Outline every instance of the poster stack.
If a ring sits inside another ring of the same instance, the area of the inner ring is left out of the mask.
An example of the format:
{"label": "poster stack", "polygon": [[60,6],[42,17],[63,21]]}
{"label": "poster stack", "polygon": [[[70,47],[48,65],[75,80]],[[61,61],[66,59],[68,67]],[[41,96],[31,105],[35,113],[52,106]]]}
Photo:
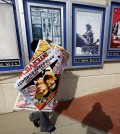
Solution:
{"label": "poster stack", "polygon": [[20,74],[15,84],[15,88],[17,88],[24,97],[33,105],[39,110],[42,111],[53,111],[55,104],[55,97],[57,93],[58,89],[58,87],[61,75],[64,70],[64,68],[66,65],[69,55],[63,48],[57,45],[52,43],[50,44],[48,44],[48,42],[44,40],[39,40],[36,50],[29,64],[25,67],[24,71]]}

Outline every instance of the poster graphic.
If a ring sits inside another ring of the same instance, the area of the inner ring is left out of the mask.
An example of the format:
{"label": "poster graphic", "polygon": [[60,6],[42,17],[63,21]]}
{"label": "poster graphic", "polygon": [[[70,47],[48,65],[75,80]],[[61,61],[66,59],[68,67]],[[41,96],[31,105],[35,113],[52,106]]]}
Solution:
{"label": "poster graphic", "polygon": [[42,7],[30,6],[30,13],[31,19],[32,31],[33,39],[36,40],[42,39],[45,40],[52,40],[53,42],[54,43],[59,45],[62,46],[62,38],[61,27],[62,29],[61,22],[61,9],[54,8]]}
{"label": "poster graphic", "polygon": [[47,18],[46,20],[46,18],[42,18],[42,30],[43,40],[47,39],[48,40],[52,40],[52,32],[51,23],[51,19]]}
{"label": "poster graphic", "polygon": [[91,56],[95,54],[99,54],[100,50],[100,40],[101,28],[102,14],[98,12],[87,11],[81,10],[76,10],[76,14],[75,18],[76,22],[75,33],[75,45],[76,51],[75,55],[89,55]]}
{"label": "poster graphic", "polygon": [[111,36],[111,40],[110,49],[118,49],[116,48],[120,49],[120,8],[113,8],[113,14],[112,23]]}
{"label": "poster graphic", "polygon": [[[37,108],[27,99],[19,92],[18,96],[15,103],[14,108],[16,110],[37,110]],[[35,96],[31,94],[31,97]],[[34,89],[34,88],[33,87],[33,89]]]}
{"label": "poster graphic", "polygon": [[103,54],[104,36],[104,27],[106,20],[105,15],[106,17],[106,8],[101,6],[96,5],[94,6],[87,4],[89,5],[85,5],[83,4],[78,2],[77,4],[73,2],[72,5],[72,13],[71,11],[72,19],[72,56],[71,63],[72,63],[71,67],[73,68],[77,67],[81,68],[88,67],[95,67],[102,66],[103,64]]}
{"label": "poster graphic", "polygon": [[[24,70],[20,75],[18,79],[15,84],[15,87],[33,104],[39,109],[37,110],[48,111],[52,111],[54,106],[54,99],[56,95],[58,89],[59,81],[61,74],[69,56],[67,52],[61,47],[54,44],[51,44],[51,46],[44,40],[39,40],[36,50],[30,62],[25,68]],[[32,93],[32,98],[31,96]]]}

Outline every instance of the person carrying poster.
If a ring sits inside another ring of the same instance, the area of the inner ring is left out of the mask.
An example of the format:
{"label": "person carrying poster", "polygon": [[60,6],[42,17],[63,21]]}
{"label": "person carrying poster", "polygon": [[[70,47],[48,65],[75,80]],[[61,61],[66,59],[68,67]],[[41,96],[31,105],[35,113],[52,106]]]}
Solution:
{"label": "person carrying poster", "polygon": [[[29,100],[34,104],[39,111],[33,112],[29,117],[31,122],[32,121],[36,127],[42,126],[41,127],[41,131],[44,132],[51,132],[55,130],[55,128],[51,122],[49,120],[49,112],[51,112],[54,110],[55,98],[56,94],[57,94],[60,77],[62,72],[63,72],[63,68],[65,65],[69,56],[67,52],[61,47],[54,45],[56,44],[51,44],[51,47],[48,42],[44,40],[39,40],[38,42],[36,41],[33,42],[31,46],[32,49],[34,53],[35,52],[30,62],[25,68],[24,70],[20,75],[16,83],[15,82],[15,87]],[[34,94],[34,98],[30,96],[29,92],[30,88],[34,85],[36,89]],[[28,94],[26,94],[26,89],[28,92]]]}
{"label": "person carrying poster", "polygon": [[[50,96],[51,95],[51,91],[49,89],[51,82],[47,81],[47,79],[46,77],[49,76],[51,76],[51,77],[55,75],[49,70],[47,71],[42,72],[42,75],[40,79],[38,76],[38,79],[37,77],[35,81],[36,85],[36,90],[37,88],[36,92],[35,99],[39,100],[40,103],[40,101],[43,102],[47,101],[47,100]],[[38,112],[34,112],[29,115],[30,122],[31,120],[37,128],[38,127],[41,126],[41,131],[44,132],[51,132],[55,130],[55,128],[51,122],[50,123],[49,116],[49,112],[43,111],[39,112],[41,111],[36,111]],[[38,43],[33,41],[31,45],[31,48],[34,53],[34,48],[38,46],[37,45]],[[48,84],[49,84],[49,88],[47,85]],[[47,83],[46,85],[46,82],[49,82]],[[49,81],[49,77],[48,78]],[[54,79],[53,80],[54,82]]]}

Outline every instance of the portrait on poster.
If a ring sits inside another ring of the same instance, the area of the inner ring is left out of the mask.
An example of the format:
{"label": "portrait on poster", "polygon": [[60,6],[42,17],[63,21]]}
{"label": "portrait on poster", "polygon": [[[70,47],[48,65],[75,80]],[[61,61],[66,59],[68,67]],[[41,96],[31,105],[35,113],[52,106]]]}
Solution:
{"label": "portrait on poster", "polygon": [[31,19],[32,33],[33,39],[37,40],[39,39],[48,40],[52,40],[53,42],[54,43],[59,45],[62,46],[62,35],[61,30],[62,32],[61,27],[62,29],[61,22],[61,9],[54,8],[48,7],[34,6],[30,6],[30,15]]}
{"label": "portrait on poster", "polygon": [[111,26],[112,24],[111,29],[111,36],[110,45],[110,49],[120,49],[120,8],[113,8],[112,14],[113,14],[112,22]]}
{"label": "portrait on poster", "polygon": [[74,42],[75,46],[75,55],[87,55],[91,56],[94,55],[98,55],[100,51],[100,45],[101,39],[100,41],[101,35],[101,31],[102,17],[102,13],[100,12],[91,11],[76,9],[75,14],[75,43]]}

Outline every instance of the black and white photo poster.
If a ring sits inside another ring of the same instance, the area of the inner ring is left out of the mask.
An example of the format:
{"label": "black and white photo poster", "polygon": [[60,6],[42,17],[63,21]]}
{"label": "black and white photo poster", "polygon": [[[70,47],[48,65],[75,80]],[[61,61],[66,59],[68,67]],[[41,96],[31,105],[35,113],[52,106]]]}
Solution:
{"label": "black and white photo poster", "polygon": [[101,13],[91,12],[87,11],[77,10],[76,13],[76,55],[87,55],[98,54],[99,52],[99,44],[100,38],[101,22]]}
{"label": "black and white photo poster", "polygon": [[86,5],[77,3],[72,3],[72,43],[72,60],[71,58],[72,67],[82,67],[80,68],[87,67],[93,67],[102,66],[103,62],[103,53],[104,35],[104,30],[105,18],[106,8],[98,5]]}
{"label": "black and white photo poster", "polygon": [[32,30],[33,39],[36,40],[40,39],[47,40],[52,40],[53,42],[54,43],[59,45],[62,46],[62,42],[61,25],[61,10],[59,9],[45,7],[41,7],[31,6],[30,11],[31,20]]}

